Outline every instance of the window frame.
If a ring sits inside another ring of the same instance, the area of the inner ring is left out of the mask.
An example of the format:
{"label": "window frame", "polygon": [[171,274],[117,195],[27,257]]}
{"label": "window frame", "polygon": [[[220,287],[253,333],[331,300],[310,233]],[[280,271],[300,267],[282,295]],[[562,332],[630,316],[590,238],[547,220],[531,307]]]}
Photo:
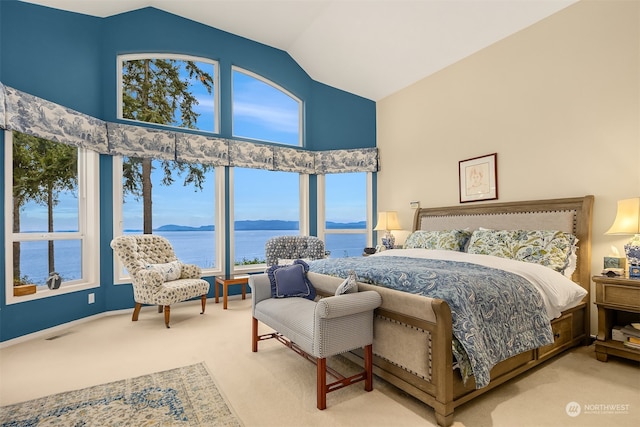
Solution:
{"label": "window frame", "polygon": [[[271,143],[280,144],[293,147],[303,147],[305,139],[304,124],[304,101],[283,87],[261,75],[240,67],[232,65],[231,70],[231,108],[232,128],[231,133],[234,138],[240,138],[253,141],[267,142]],[[235,135],[234,106],[233,98],[234,100],[233,76],[236,71],[254,78],[274,88],[288,96],[298,103],[298,144],[296,145],[289,144],[279,141],[275,141],[264,139]]]}
{"label": "window frame", "polygon": [[[214,208],[215,245],[216,249],[215,264],[215,268],[202,268],[202,276],[214,276],[222,274],[226,260],[225,245],[226,232],[224,226],[225,194],[225,174],[224,167],[214,167],[215,182],[214,191]],[[119,236],[124,234],[123,227],[123,191],[122,178],[123,156],[113,156],[112,166],[113,198],[113,225],[112,223],[113,236]],[[128,272],[124,273],[125,270],[124,265],[118,257],[113,254],[113,281],[115,285],[131,284],[131,278]]]}
{"label": "window frame", "polygon": [[[260,272],[264,272],[267,266],[266,263],[249,265],[245,266],[239,265],[235,266],[235,235],[234,231],[235,217],[235,193],[234,188],[235,182],[233,178],[235,167],[230,167],[229,170],[229,222],[230,244],[229,251],[231,259],[230,266],[228,274],[244,274]],[[299,235],[309,235],[310,226],[309,221],[309,203],[310,199],[309,184],[309,174],[298,173],[299,177]]]}
{"label": "window frame", "polygon": [[326,229],[326,175],[317,175],[317,211],[318,237],[325,241],[326,234],[366,234],[366,246],[371,248],[373,239],[372,235],[373,231],[372,221],[373,219],[373,172],[366,172],[365,184],[366,198],[366,226],[364,230],[360,229]]}
{"label": "window frame", "polygon": [[145,122],[123,117],[123,75],[122,77],[123,62],[127,61],[145,59],[168,59],[208,63],[214,66],[214,86],[212,95],[214,98],[214,127],[213,131],[197,129],[191,129],[208,134],[220,134],[220,121],[221,117],[220,106],[220,69],[219,62],[208,58],[182,54],[166,53],[138,53],[134,54],[125,54],[117,55],[116,60],[117,85],[116,116],[118,119],[126,122],[155,126],[172,129],[189,129],[184,127],[162,124]]}
{"label": "window frame", "polygon": [[[13,233],[13,132],[5,129],[4,134],[5,185],[5,301],[7,305],[36,300],[89,289],[100,288],[100,239],[99,220],[100,216],[99,181],[99,153],[78,147],[78,232]],[[33,294],[15,297],[13,293],[13,242],[18,241],[28,242],[50,240],[80,240],[82,257],[82,278],[65,283],[59,288],[53,291],[47,288],[39,289]]]}

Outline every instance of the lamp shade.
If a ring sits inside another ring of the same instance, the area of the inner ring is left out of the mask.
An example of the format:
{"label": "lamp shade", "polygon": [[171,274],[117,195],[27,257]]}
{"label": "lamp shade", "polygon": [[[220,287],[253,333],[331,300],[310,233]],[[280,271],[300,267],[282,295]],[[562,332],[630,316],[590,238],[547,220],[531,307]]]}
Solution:
{"label": "lamp shade", "polygon": [[400,230],[402,229],[400,225],[396,211],[384,211],[378,213],[378,221],[374,229],[374,230],[378,231],[385,230],[385,231],[392,230]]}
{"label": "lamp shade", "polygon": [[617,206],[617,213],[613,224],[605,234],[618,235],[631,235],[640,234],[640,197],[619,200]]}

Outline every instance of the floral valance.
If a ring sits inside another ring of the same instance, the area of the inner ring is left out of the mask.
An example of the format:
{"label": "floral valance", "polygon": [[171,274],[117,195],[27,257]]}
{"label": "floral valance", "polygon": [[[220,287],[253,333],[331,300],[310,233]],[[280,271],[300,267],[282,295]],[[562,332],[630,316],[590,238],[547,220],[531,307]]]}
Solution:
{"label": "floral valance", "polygon": [[5,93],[4,84],[3,86],[1,82],[0,85],[0,128],[5,129],[6,129],[6,124],[5,120],[6,120],[5,99]]}
{"label": "floral valance", "polygon": [[0,112],[4,111],[4,127],[9,130],[16,131],[49,140],[76,146],[107,154],[108,150],[106,122],[23,92],[4,85],[4,97],[3,108]]}
{"label": "floral valance", "polygon": [[104,154],[137,157],[148,157],[186,162],[210,164],[216,166],[231,166],[313,174],[357,172],[378,172],[377,148],[335,150],[315,152],[295,147],[286,147],[215,137],[211,137],[179,131],[167,131],[145,126],[106,122],[15,89],[0,84],[0,128],[16,131],[51,140],[84,148]]}
{"label": "floral valance", "polygon": [[117,123],[107,123],[108,136],[109,142],[109,154],[136,157],[153,158],[167,160],[175,160],[176,144],[176,138],[174,133],[151,128],[128,125]]}

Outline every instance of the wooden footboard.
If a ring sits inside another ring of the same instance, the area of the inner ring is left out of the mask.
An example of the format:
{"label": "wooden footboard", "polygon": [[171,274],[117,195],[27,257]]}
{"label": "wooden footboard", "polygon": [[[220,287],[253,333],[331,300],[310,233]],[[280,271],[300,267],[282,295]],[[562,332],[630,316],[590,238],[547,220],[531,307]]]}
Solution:
{"label": "wooden footboard", "polygon": [[[378,376],[433,408],[438,425],[445,427],[452,425],[454,409],[485,393],[568,349],[587,342],[589,336],[584,329],[583,319],[588,308],[586,302],[568,311],[551,323],[554,333],[554,343],[544,347],[519,354],[496,365],[491,371],[491,381],[487,387],[475,389],[475,382],[472,377],[464,385],[459,370],[453,370],[451,311],[444,301],[432,299],[433,312],[436,318],[435,322],[417,318],[380,308],[376,310],[374,321],[374,373]],[[348,359],[363,366],[363,356],[360,350],[343,355]],[[389,336],[394,336],[395,348],[387,358],[385,354],[389,349]],[[415,343],[419,343],[423,347],[417,348]]]}
{"label": "wooden footboard", "polygon": [[[579,305],[562,313],[562,317],[552,320],[554,343],[546,346],[519,354],[494,366],[489,385],[481,389],[476,389],[473,377],[464,384],[458,369],[453,370],[451,310],[445,301],[360,283],[359,290],[375,290],[382,295],[382,306],[375,311],[373,352],[375,374],[433,408],[439,426],[451,426],[454,409],[461,405],[576,345],[589,343],[589,321],[591,245],[591,217],[593,196],[574,198],[504,203],[479,204],[438,208],[419,209],[416,213],[414,229],[438,230],[487,228],[541,230],[560,230],[573,233],[579,241],[577,265],[572,279],[587,291],[587,295]],[[307,273],[319,294],[332,295],[343,279],[314,273]],[[352,351],[346,357],[362,365],[363,355]]]}

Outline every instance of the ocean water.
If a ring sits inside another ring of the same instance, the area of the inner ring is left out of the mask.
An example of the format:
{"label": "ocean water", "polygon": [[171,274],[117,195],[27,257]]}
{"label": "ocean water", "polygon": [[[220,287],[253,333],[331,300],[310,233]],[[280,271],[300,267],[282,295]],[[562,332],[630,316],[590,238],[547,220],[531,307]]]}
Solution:
{"label": "ocean water", "polygon": [[[215,231],[167,231],[153,233],[169,239],[178,258],[185,263],[192,263],[204,268],[214,267],[216,255],[215,240]],[[296,230],[244,230],[235,232],[235,262],[239,263],[245,260],[251,261],[255,259],[265,261],[264,246],[269,238],[281,235],[298,235]],[[44,285],[49,273],[47,253],[48,247],[47,242],[21,242],[21,277],[27,277],[30,283]],[[65,282],[81,278],[81,242],[77,240],[55,241],[55,269]],[[366,243],[366,236],[362,234],[328,234],[325,239],[326,249],[331,252],[331,257],[337,258],[357,256],[361,256]]]}

